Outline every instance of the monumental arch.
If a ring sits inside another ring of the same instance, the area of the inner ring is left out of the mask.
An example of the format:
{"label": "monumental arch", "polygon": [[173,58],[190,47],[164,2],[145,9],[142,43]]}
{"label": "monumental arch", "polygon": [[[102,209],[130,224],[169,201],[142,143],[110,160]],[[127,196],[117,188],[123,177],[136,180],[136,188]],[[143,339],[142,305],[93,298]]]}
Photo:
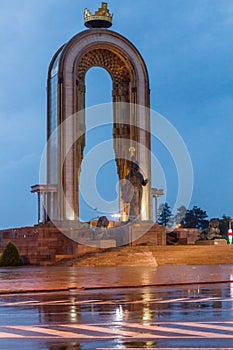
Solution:
{"label": "monumental arch", "polygon": [[[56,52],[51,62],[48,72],[48,83],[47,87],[48,101],[47,134],[48,140],[51,136],[70,116],[75,115],[64,131],[59,131],[48,149],[47,187],[39,187],[33,192],[43,193],[43,201],[49,213],[50,220],[66,221],[67,220],[78,221],[79,213],[79,180],[85,144],[85,76],[88,70],[93,67],[103,67],[109,74],[112,81],[113,125],[113,143],[119,180],[124,179],[129,171],[129,149],[133,146],[135,150],[134,156],[147,179],[151,179],[150,138],[150,117],[149,113],[150,101],[149,79],[146,65],[141,55],[135,46],[123,36],[118,33],[108,29],[111,19],[106,3],[102,3],[102,7],[93,15],[85,9],[86,26],[90,28],[76,35]],[[152,208],[150,188],[148,184],[143,190],[141,220],[146,221],[152,219]],[[73,139],[76,131],[83,132],[82,136],[77,139],[70,149],[64,160],[61,156],[66,153],[67,138],[72,134]],[[125,220],[124,208],[119,197],[119,204],[121,215],[121,221]],[[44,215],[44,221],[48,220],[48,215]],[[137,147],[138,143],[143,147]]]}

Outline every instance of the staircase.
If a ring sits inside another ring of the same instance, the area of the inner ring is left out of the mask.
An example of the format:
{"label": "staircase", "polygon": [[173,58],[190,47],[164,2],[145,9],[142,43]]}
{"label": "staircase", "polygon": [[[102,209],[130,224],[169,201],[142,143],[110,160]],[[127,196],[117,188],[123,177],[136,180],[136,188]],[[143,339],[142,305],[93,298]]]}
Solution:
{"label": "staircase", "polygon": [[233,264],[233,246],[229,245],[221,246],[213,246],[215,245],[207,246],[202,246],[191,245],[187,246],[176,246],[154,247],[149,247],[159,266],[178,265],[210,265]]}
{"label": "staircase", "polygon": [[195,246],[187,245],[185,246],[130,246],[112,249],[107,251],[104,251],[81,257],[73,262],[75,266],[167,266],[190,265],[216,265],[233,264],[233,245],[219,246]]}

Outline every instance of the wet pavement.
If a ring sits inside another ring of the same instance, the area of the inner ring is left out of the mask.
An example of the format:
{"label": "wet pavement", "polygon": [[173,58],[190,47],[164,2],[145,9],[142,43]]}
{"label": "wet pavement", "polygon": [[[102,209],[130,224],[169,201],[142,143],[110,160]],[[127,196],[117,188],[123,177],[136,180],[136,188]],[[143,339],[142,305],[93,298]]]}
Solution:
{"label": "wet pavement", "polygon": [[14,349],[33,350],[135,349],[233,349],[233,265],[227,266],[189,266],[148,268],[142,267],[28,267],[9,269],[0,269],[0,350]]}
{"label": "wet pavement", "polygon": [[110,349],[194,349],[233,349],[233,287],[231,283],[220,284],[167,287],[121,288],[112,290],[108,289],[86,291],[76,290],[65,292],[18,294],[4,295],[0,296],[0,350],[16,349],[23,350],[59,350]]}
{"label": "wet pavement", "polygon": [[121,267],[123,266],[110,267],[28,267],[0,269],[0,294],[6,293],[17,292],[46,291],[63,291],[71,289],[87,289],[112,288],[142,286],[155,286],[200,283],[205,283],[228,282],[233,281],[233,265],[220,265],[218,266],[180,266],[158,267]]}

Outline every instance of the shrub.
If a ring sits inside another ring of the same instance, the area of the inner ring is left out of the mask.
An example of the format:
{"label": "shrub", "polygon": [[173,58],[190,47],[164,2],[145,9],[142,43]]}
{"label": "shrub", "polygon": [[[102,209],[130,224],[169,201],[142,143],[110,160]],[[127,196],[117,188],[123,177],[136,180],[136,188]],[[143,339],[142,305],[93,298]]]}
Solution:
{"label": "shrub", "polygon": [[22,258],[21,258],[17,248],[16,247],[13,243],[9,242],[5,248],[1,256],[0,261],[0,266],[4,267],[15,266],[19,266],[23,265],[23,263]]}

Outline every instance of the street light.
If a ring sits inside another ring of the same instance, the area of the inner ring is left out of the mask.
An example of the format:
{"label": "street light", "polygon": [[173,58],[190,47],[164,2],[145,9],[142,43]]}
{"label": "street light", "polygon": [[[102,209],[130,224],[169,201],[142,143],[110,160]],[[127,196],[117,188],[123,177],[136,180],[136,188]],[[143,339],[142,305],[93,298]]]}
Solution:
{"label": "street light", "polygon": [[152,197],[155,198],[155,208],[156,220],[156,224],[158,224],[158,198],[164,195],[164,191],[163,189],[153,188],[151,189]]}

